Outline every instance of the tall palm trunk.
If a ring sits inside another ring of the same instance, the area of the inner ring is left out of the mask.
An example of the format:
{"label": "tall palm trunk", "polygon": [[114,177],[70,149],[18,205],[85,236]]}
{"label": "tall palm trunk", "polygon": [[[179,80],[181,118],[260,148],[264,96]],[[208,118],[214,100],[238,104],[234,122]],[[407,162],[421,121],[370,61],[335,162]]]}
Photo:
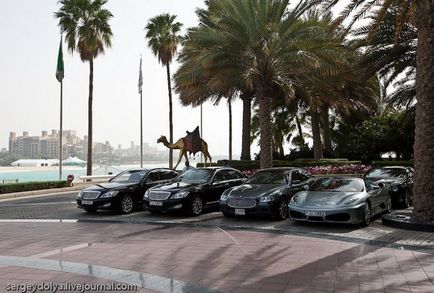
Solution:
{"label": "tall palm trunk", "polygon": [[232,100],[228,99],[229,118],[229,160],[232,160],[232,110],[231,101]]}
{"label": "tall palm trunk", "polygon": [[301,144],[304,145],[305,141],[304,142],[303,132],[300,120],[298,117],[297,113],[295,116],[296,123],[298,130]]}
{"label": "tall palm trunk", "polygon": [[[172,100],[171,81],[170,70],[169,63],[166,64],[167,74],[168,91],[169,97],[169,143],[172,144],[173,142],[173,126],[172,107]],[[169,148],[169,168],[173,169],[173,150]]]}
{"label": "tall palm trunk", "polygon": [[251,104],[252,98],[250,94],[248,93],[244,93],[244,91],[241,95],[241,98],[243,102],[243,114],[242,137],[242,141],[241,160],[251,160],[250,144],[251,130]]}
{"label": "tall palm trunk", "polygon": [[271,98],[266,94],[264,89],[258,89],[259,107],[259,111],[260,133],[260,169],[272,167],[272,141],[271,118]]}
{"label": "tall palm trunk", "polygon": [[322,129],[323,129],[324,150],[326,154],[326,155],[330,155],[332,151],[332,146],[331,137],[332,135],[330,126],[329,111],[329,107],[326,105],[321,108],[320,112]]}
{"label": "tall palm trunk", "polygon": [[88,108],[88,140],[87,161],[87,175],[92,175],[92,165],[93,143],[93,91],[93,59],[92,57],[89,61],[89,66],[90,70],[89,75],[89,87]]}
{"label": "tall palm trunk", "polygon": [[322,147],[320,129],[319,116],[316,103],[314,102],[313,101],[310,107],[311,123],[313,140],[314,158],[315,159],[317,160],[323,158]]}
{"label": "tall palm trunk", "polygon": [[417,63],[417,67],[416,90],[417,94],[416,117],[416,130],[414,150],[415,168],[413,210],[413,215],[415,219],[423,221],[430,221],[434,220],[434,121],[431,116],[434,111],[434,85],[433,81],[434,55],[434,0],[421,0],[416,2],[416,16],[418,32]]}

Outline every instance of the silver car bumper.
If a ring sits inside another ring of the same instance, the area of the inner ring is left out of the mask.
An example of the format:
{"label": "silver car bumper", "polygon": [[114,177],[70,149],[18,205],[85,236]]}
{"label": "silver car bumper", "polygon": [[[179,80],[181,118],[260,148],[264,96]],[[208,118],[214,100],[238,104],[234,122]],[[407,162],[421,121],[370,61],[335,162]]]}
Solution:
{"label": "silver car bumper", "polygon": [[364,216],[365,207],[365,203],[362,203],[355,206],[332,208],[301,207],[290,205],[288,206],[290,218],[294,221],[319,222],[338,223],[358,224],[363,222]]}

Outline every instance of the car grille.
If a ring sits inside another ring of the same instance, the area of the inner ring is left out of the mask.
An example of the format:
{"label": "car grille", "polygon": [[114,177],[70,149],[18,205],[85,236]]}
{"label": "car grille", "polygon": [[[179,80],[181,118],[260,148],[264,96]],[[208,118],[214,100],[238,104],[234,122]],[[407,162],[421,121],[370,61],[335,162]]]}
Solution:
{"label": "car grille", "polygon": [[83,191],[82,194],[82,199],[95,199],[99,197],[100,193],[99,191]]}
{"label": "car grille", "polygon": [[169,197],[171,193],[170,192],[156,191],[150,191],[149,194],[149,199],[154,200],[167,200]]}
{"label": "car grille", "polygon": [[228,204],[230,207],[237,208],[252,208],[256,206],[256,199],[231,198],[228,200]]}

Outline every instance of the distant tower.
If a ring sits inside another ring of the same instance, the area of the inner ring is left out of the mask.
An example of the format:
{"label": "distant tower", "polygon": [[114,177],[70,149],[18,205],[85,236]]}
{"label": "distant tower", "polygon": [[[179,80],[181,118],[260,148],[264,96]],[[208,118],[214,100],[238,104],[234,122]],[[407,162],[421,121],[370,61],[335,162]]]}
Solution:
{"label": "distant tower", "polygon": [[15,153],[15,149],[14,146],[16,143],[16,133],[14,132],[10,132],[9,141],[9,152],[10,154],[14,154]]}

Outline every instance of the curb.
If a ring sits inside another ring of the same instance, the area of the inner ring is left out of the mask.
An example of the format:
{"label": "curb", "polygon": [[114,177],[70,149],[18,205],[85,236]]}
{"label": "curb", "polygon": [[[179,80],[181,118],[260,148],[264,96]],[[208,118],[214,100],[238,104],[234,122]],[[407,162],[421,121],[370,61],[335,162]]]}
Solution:
{"label": "curb", "polygon": [[28,197],[40,195],[47,195],[54,194],[67,193],[80,190],[91,184],[75,184],[73,187],[57,188],[28,191],[23,192],[11,193],[0,194],[0,201],[2,200],[18,198],[24,197]]}

